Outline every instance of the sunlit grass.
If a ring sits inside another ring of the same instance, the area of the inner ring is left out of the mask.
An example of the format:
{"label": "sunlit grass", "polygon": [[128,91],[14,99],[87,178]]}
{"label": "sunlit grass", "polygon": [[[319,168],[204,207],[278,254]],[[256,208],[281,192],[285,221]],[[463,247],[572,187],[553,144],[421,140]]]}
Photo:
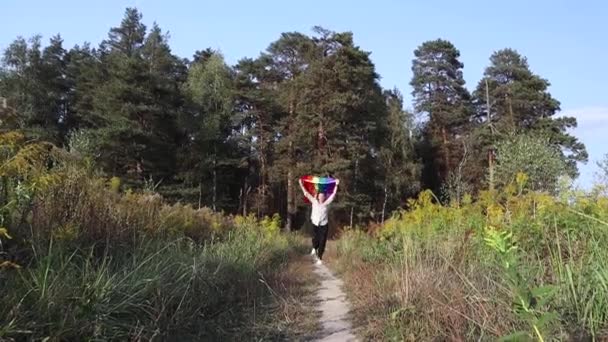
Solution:
{"label": "sunlit grass", "polygon": [[362,325],[361,332],[367,338],[378,340],[388,339],[421,340],[433,338],[465,340],[525,339],[538,340],[590,339],[601,340],[607,336],[608,320],[608,263],[608,201],[603,196],[574,193],[563,195],[561,199],[540,193],[530,192],[518,186],[500,193],[482,193],[476,201],[445,206],[436,203],[431,195],[424,193],[415,201],[411,201],[409,209],[390,220],[371,236],[358,231],[348,231],[338,243],[339,268],[345,276],[356,308],[354,312]]}

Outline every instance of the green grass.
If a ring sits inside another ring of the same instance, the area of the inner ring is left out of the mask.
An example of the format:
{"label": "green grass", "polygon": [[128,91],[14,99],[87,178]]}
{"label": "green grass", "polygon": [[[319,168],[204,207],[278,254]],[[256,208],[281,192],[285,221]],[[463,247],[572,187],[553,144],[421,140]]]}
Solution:
{"label": "green grass", "polygon": [[2,272],[3,294],[0,300],[0,339],[23,339],[78,340],[84,338],[90,340],[223,340],[241,337],[250,340],[274,334],[287,339],[290,331],[276,332],[270,327],[261,330],[259,323],[266,324],[277,311],[280,289],[272,289],[273,279],[283,271],[290,260],[304,252],[300,238],[278,235],[270,239],[255,231],[241,230],[233,233],[223,242],[204,245],[198,245],[187,239],[169,241],[143,240],[131,253],[97,256],[86,250],[69,250],[58,244],[48,246],[48,254],[38,259],[27,268]]}
{"label": "green grass", "polygon": [[120,191],[116,179],[109,181],[76,163],[68,162],[51,169],[30,167],[12,179],[5,174],[0,186],[0,227],[6,227],[0,237],[0,341],[115,341],[134,340],[175,341],[224,340],[292,340],[306,337],[306,329],[315,330],[316,314],[312,308],[298,303],[309,303],[314,280],[307,276],[310,272],[296,273],[293,264],[308,250],[300,236],[280,232],[280,217],[262,218],[225,215],[206,208],[195,210],[190,205],[168,203],[158,194],[147,192]]}

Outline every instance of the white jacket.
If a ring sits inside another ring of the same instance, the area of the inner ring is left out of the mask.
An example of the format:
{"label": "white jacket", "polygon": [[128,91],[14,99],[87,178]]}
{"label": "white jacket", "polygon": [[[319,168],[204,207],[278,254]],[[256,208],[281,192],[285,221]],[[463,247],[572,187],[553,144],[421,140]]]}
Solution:
{"label": "white jacket", "polygon": [[318,226],[323,226],[328,224],[328,212],[329,206],[335,197],[337,190],[337,184],[334,188],[334,190],[330,196],[326,198],[324,202],[320,203],[317,198],[314,197],[306,191],[301,182],[299,182],[305,197],[310,201],[312,205],[311,220],[313,225]]}

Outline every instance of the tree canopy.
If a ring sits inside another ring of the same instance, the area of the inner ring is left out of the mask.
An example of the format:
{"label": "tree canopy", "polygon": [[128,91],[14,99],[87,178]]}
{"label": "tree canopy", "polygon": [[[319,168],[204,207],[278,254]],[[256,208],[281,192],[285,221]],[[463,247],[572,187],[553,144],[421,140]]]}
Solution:
{"label": "tree canopy", "polygon": [[[257,56],[244,57],[234,65],[228,65],[220,52],[203,46],[188,59],[172,54],[169,35],[155,23],[150,29],[143,24],[140,11],[128,7],[121,22],[109,30],[107,38],[97,46],[86,43],[66,48],[60,35],[52,36],[45,46],[41,37],[18,38],[4,50],[0,66],[0,97],[7,99],[2,129],[20,129],[28,138],[48,141],[83,153],[109,177],[121,177],[129,187],[141,187],[152,181],[167,198],[231,212],[265,214],[280,213],[289,229],[299,226],[303,205],[294,182],[303,174],[331,175],[342,180],[334,219],[347,226],[371,220],[380,221],[423,188],[447,189],[448,197],[460,196],[461,190],[476,191],[485,188],[491,152],[500,147],[501,177],[512,177],[526,161],[538,155],[528,150],[519,157],[504,155],[523,151],[524,141],[516,137],[523,135],[551,145],[544,155],[557,155],[571,176],[577,175],[576,163],[588,159],[584,145],[567,131],[576,125],[575,118],[557,116],[561,105],[549,92],[549,81],[531,72],[527,59],[511,47],[493,53],[483,78],[471,94],[466,87],[460,52],[451,42],[441,39],[424,42],[414,51],[412,65],[413,114],[407,108],[399,89],[383,89],[370,52],[357,45],[353,32],[336,32],[315,26],[310,33],[284,32]],[[550,188],[554,177],[543,178],[541,187]],[[426,118],[421,121],[414,120],[416,114]],[[403,56],[405,70],[408,57]]]}

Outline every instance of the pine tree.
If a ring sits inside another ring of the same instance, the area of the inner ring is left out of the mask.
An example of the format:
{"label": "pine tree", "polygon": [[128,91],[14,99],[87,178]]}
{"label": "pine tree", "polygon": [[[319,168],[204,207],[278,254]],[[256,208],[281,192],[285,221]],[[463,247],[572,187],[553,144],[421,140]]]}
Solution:
{"label": "pine tree", "polygon": [[302,156],[298,162],[300,172],[333,175],[341,179],[341,206],[345,209],[351,226],[357,220],[368,217],[372,210],[378,189],[374,179],[379,175],[378,154],[384,136],[387,111],[375,68],[369,57],[370,53],[362,50],[354,44],[352,32],[336,33],[319,28],[315,28],[317,35],[314,40],[316,46],[315,57],[302,76],[300,84],[301,105],[296,120],[296,140]]}
{"label": "pine tree", "polygon": [[401,205],[400,201],[413,195],[420,189],[420,165],[415,154],[416,136],[413,115],[403,110],[403,98],[399,90],[395,89],[384,92],[388,110],[386,125],[387,134],[385,136],[379,153],[383,175],[380,186],[383,190],[383,198],[381,214],[381,222],[383,222],[387,213]]}
{"label": "pine tree", "polygon": [[68,51],[66,58],[67,63],[66,68],[66,77],[68,105],[67,116],[63,124],[64,131],[69,135],[77,131],[87,129],[101,127],[104,121],[101,113],[97,113],[94,109],[95,92],[102,80],[101,66],[98,51],[91,49],[90,45],[86,43],[81,47],[77,45]]}
{"label": "pine tree", "polygon": [[179,108],[179,83],[183,69],[178,59],[171,55],[165,36],[156,25],[149,36],[145,36],[146,29],[137,10],[128,8],[120,27],[110,29],[109,38],[102,43],[100,48],[101,70],[102,76],[92,103],[92,111],[103,119],[104,123],[92,131],[100,157],[100,162],[107,172],[141,182],[145,179],[151,178],[157,181],[171,178],[174,171],[176,142],[177,138],[176,112]]}
{"label": "pine tree", "polygon": [[40,78],[46,90],[45,105],[50,120],[47,124],[57,130],[56,134],[60,143],[64,141],[65,130],[62,129],[67,118],[69,107],[67,94],[68,86],[66,79],[67,66],[66,57],[67,52],[63,47],[63,40],[59,34],[50,39],[49,45],[43,49],[42,58],[42,68]]}
{"label": "pine tree", "polygon": [[577,175],[576,161],[587,161],[587,153],[584,145],[575,138],[567,133],[568,128],[576,127],[576,119],[571,117],[554,118],[560,109],[560,103],[548,93],[549,82],[535,74],[530,70],[527,59],[512,49],[504,49],[494,53],[490,58],[491,63],[484,73],[484,78],[480,81],[474,94],[476,107],[475,120],[480,128],[491,127],[494,133],[491,141],[486,132],[479,141],[486,151],[509,135],[522,134],[542,135],[548,137],[549,141],[561,150],[563,159],[569,166],[569,174],[573,177]]}
{"label": "pine tree", "polygon": [[41,49],[41,39],[38,35],[28,41],[22,38],[15,40],[4,52],[0,76],[0,93],[6,98],[8,103],[19,115],[19,128],[23,130],[30,136],[39,139],[47,140],[60,144],[63,139],[60,128],[61,123],[65,118],[67,107],[65,95],[66,87],[64,78],[65,72],[65,51],[62,46],[62,40],[60,36],[52,37],[47,48]]}
{"label": "pine tree", "polygon": [[416,49],[412,67],[413,75],[410,83],[413,88],[414,104],[416,112],[428,115],[428,122],[424,131],[424,135],[427,148],[425,162],[425,183],[433,189],[438,190],[441,182],[445,182],[451,172],[455,170],[463,154],[462,143],[462,138],[465,134],[469,116],[470,104],[470,95],[466,89],[462,71],[463,65],[459,60],[460,52],[448,41],[440,39],[426,42]]}
{"label": "pine tree", "polygon": [[313,41],[305,35],[295,32],[282,34],[280,39],[270,45],[266,53],[261,58],[267,59],[273,75],[276,79],[277,93],[277,101],[281,108],[280,112],[287,114],[276,121],[277,134],[280,138],[276,146],[276,152],[277,158],[270,172],[271,180],[276,184],[286,184],[286,221],[285,228],[289,230],[293,229],[293,222],[296,212],[296,171],[294,167],[295,163],[297,143],[294,138],[297,132],[295,121],[300,109],[301,96],[300,89],[300,77],[311,62],[315,53]]}
{"label": "pine tree", "polygon": [[106,51],[118,53],[124,57],[137,57],[140,55],[142,46],[146,35],[146,26],[141,22],[142,18],[142,14],[135,8],[127,8],[120,26],[119,27],[111,28],[108,35],[108,39],[103,42],[101,48]]}
{"label": "pine tree", "polygon": [[168,43],[169,35],[163,32],[155,22],[153,28],[147,36],[141,50],[142,58],[148,69],[146,76],[149,80],[147,114],[152,128],[149,137],[149,152],[144,159],[156,170],[157,177],[171,178],[175,171],[177,142],[179,138],[178,117],[184,104],[184,97],[181,91],[181,85],[186,81],[187,71],[185,63],[180,59],[172,54]]}
{"label": "pine tree", "polygon": [[[282,78],[271,66],[272,61],[268,55],[263,55],[256,59],[242,59],[235,68],[236,105],[235,122],[238,132],[235,136],[243,153],[243,164],[246,164],[246,176],[240,191],[240,212],[246,214],[250,206],[254,209],[259,216],[280,210],[274,206],[271,200],[273,196],[270,179],[270,171],[273,164],[273,153],[278,134],[276,127],[278,123],[286,114],[279,104],[277,90],[273,85]],[[279,175],[278,179],[285,179]],[[252,200],[250,204],[250,196]]]}
{"label": "pine tree", "polygon": [[[192,149],[190,150],[192,166],[189,177],[199,180],[199,207],[201,204],[204,184],[211,184],[211,207],[216,211],[218,198],[218,173],[219,167],[218,162],[222,159],[220,153],[227,150],[225,146],[232,127],[231,116],[234,105],[234,94],[232,73],[230,69],[225,63],[223,58],[219,53],[215,53],[205,60],[194,63],[189,70],[185,90],[188,96],[196,107],[191,117],[184,122],[191,128],[187,130]],[[210,175],[212,180],[210,183],[205,181]]]}

